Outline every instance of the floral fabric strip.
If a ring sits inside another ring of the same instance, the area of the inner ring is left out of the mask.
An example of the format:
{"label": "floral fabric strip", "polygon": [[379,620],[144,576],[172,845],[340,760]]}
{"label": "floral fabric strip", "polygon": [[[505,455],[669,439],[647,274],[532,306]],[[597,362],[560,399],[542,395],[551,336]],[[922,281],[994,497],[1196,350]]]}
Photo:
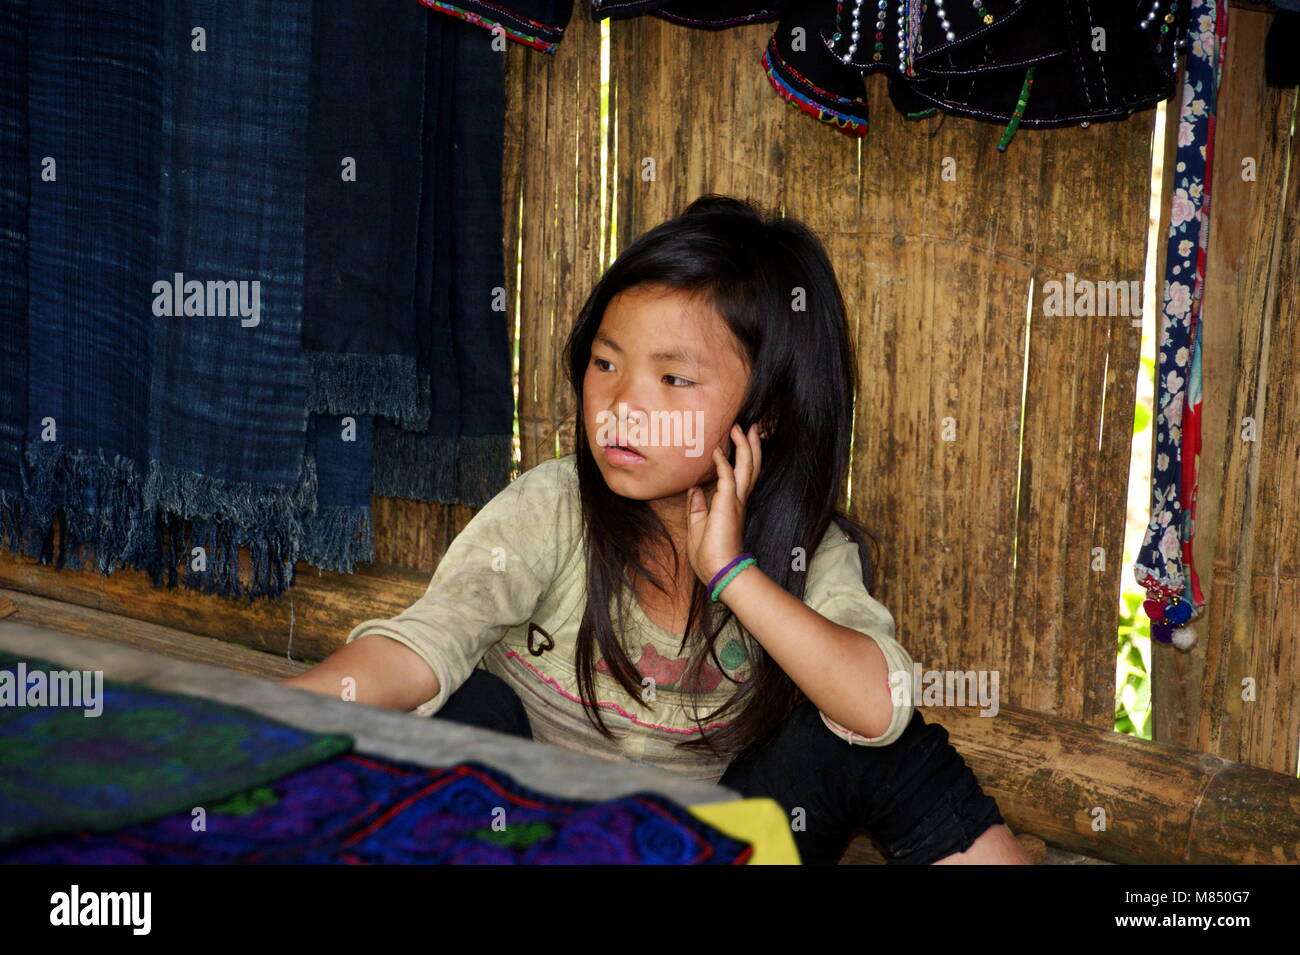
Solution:
{"label": "floral fabric strip", "polygon": [[1210,194],[1217,94],[1227,40],[1227,8],[1223,0],[1191,0],[1189,35],[1166,252],[1166,275],[1161,313],[1156,391],[1155,442],[1150,519],[1134,569],[1135,578],[1148,592],[1143,607],[1151,622],[1152,637],[1161,642],[1174,642],[1184,650],[1194,642],[1194,634],[1183,626],[1202,612],[1205,602],[1193,564],[1193,548],[1198,459],[1201,443],[1201,313],[1209,232]]}

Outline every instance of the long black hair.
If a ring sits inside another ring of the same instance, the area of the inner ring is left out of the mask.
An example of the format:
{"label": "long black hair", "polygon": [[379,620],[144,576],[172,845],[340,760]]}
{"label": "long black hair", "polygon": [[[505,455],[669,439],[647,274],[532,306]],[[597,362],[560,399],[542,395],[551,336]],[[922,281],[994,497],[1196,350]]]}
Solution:
{"label": "long black hair", "polygon": [[[758,421],[766,431],[760,475],[747,500],[742,542],[767,575],[794,596],[803,599],[807,565],[833,520],[859,547],[864,583],[870,590],[873,565],[864,535],[871,536],[836,506],[849,464],[852,414],[858,376],[841,292],[826,250],[812,231],[794,218],[765,215],[748,202],[708,193],[692,202],[681,214],[638,236],[606,271],[586,299],[565,346],[569,375],[576,399],[576,462],[583,516],[587,601],[578,637],[575,664],[587,716],[599,732],[614,739],[595,704],[595,659],[602,654],[612,676],[634,698],[640,698],[640,679],[609,616],[610,600],[616,601],[620,621],[626,620],[624,593],[634,576],[667,593],[667,589],[642,557],[656,539],[678,559],[669,531],[646,501],[627,498],[609,489],[592,455],[583,421],[583,384],[593,341],[609,302],[619,293],[638,286],[662,286],[702,297],[722,316],[747,360],[750,381],[736,420],[743,430]],[[764,744],[805,696],[761,645],[747,635],[751,672],[722,707],[700,720],[700,735],[680,745],[735,758]],[[722,602],[712,603],[703,584],[695,578],[681,654],[691,645],[683,688],[700,685],[696,677],[707,659],[724,674],[714,643],[734,615]],[[723,723],[705,732],[704,722]]]}

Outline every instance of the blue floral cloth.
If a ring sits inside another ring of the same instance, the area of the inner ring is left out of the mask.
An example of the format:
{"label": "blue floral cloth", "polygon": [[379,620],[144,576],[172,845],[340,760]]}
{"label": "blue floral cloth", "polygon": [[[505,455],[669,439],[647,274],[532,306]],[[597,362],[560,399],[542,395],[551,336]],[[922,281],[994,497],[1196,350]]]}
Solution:
{"label": "blue floral cloth", "polygon": [[1225,0],[1191,0],[1191,28],[1180,112],[1175,171],[1170,196],[1170,223],[1166,243],[1164,295],[1159,324],[1155,433],[1150,519],[1134,569],[1134,577],[1148,591],[1144,609],[1152,623],[1152,637],[1161,642],[1171,642],[1177,629],[1202,613],[1205,602],[1193,564],[1193,548],[1198,459],[1201,445],[1202,349],[1201,315],[1209,234],[1210,190],[1217,94],[1226,47],[1228,17]]}

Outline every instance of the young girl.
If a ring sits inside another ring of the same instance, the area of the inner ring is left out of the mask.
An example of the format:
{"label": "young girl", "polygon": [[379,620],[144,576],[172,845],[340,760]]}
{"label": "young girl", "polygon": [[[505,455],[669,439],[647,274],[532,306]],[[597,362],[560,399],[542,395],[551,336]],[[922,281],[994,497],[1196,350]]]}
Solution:
{"label": "young girl", "polygon": [[939,724],[925,721],[910,700],[912,660],[894,638],[894,618],[870,593],[870,564],[861,530],[835,506],[848,467],[856,368],[841,293],[825,250],[808,228],[789,218],[765,219],[743,201],[707,195],[636,240],[604,274],[585,303],[567,343],[567,364],[577,403],[576,452],[530,468],[481,509],[449,546],[423,598],[394,618],[363,621],[336,654],[286,683],[334,696],[351,676],[358,701],[450,719],[559,744],[600,757],[644,762],[776,801],[787,810],[804,864],[834,863],[858,829],[873,835],[891,863],[1029,861]]}

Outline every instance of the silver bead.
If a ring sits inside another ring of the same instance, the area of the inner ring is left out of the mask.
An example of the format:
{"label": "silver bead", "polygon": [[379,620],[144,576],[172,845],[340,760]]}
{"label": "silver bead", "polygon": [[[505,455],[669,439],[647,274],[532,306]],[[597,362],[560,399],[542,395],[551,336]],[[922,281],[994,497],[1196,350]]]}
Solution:
{"label": "silver bead", "polygon": [[955,34],[949,30],[946,34],[946,39],[950,42],[955,41]]}

